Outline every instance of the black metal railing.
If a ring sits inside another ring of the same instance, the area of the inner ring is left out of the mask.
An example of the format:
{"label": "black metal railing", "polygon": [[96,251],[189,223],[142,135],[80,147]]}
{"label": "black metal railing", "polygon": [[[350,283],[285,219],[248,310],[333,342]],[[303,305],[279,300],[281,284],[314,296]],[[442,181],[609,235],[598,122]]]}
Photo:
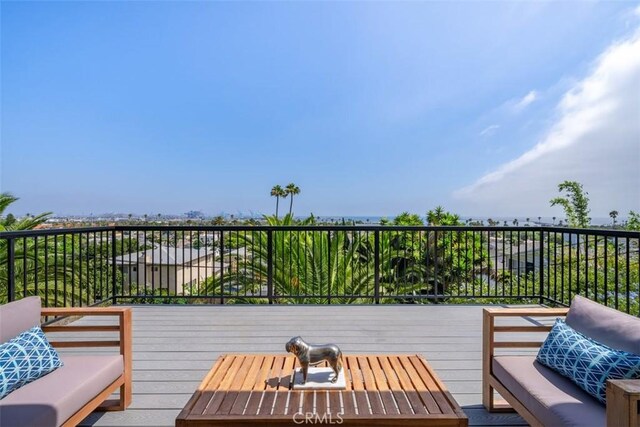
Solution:
{"label": "black metal railing", "polygon": [[29,295],[41,295],[47,306],[67,306],[128,303],[196,303],[213,304],[236,303],[304,304],[455,303],[526,303],[566,305],[578,294],[633,315],[639,315],[640,269],[640,233],[606,229],[575,229],[551,227],[468,227],[458,226],[422,227],[367,226],[131,226],[0,232],[0,302],[11,301]]}
{"label": "black metal railing", "polygon": [[0,284],[2,291],[0,295],[0,303],[11,301],[31,295],[40,295],[43,299],[43,305],[51,307],[93,305],[101,304],[112,299],[114,292],[113,285],[116,272],[109,260],[113,250],[114,227],[94,227],[89,228],[37,230],[9,232],[0,232]]}

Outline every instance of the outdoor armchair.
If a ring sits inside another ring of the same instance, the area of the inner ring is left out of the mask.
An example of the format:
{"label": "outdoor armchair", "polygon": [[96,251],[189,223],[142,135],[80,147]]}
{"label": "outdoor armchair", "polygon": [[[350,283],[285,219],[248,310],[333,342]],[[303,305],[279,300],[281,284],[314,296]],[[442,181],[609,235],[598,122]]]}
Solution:
{"label": "outdoor armchair", "polygon": [[[0,425],[13,426],[37,425],[42,426],[75,426],[94,410],[124,410],[131,402],[131,370],[132,364],[131,341],[131,309],[118,307],[72,308],[41,308],[40,297],[29,297],[0,307],[0,342],[5,342],[35,325],[39,325],[43,316],[108,316],[117,318],[117,325],[76,325],[72,322],[64,325],[55,323],[41,327],[43,331],[54,333],[73,333],[75,337],[50,341],[54,348],[81,348],[114,347],[118,349],[118,353],[97,355],[87,354],[74,355],[60,354],[63,366],[15,390],[0,400]],[[110,332],[118,338],[111,340],[92,339],[91,334],[97,332]],[[114,400],[107,399],[119,389],[119,397]],[[80,334],[87,334],[87,339],[74,339]]]}
{"label": "outdoor armchair", "polygon": [[[585,426],[640,427],[640,380],[608,380],[607,385],[607,402],[606,407],[567,378],[537,362],[535,354],[516,354],[540,348],[542,341],[522,339],[523,334],[542,339],[551,329],[551,324],[543,320],[567,316],[567,323],[583,334],[613,348],[624,345],[636,351],[640,344],[640,319],[603,306],[579,296],[573,302],[570,309],[562,308],[484,308],[483,324],[483,403],[486,409],[491,412],[516,410],[531,426]],[[496,400],[496,390],[504,400]]]}

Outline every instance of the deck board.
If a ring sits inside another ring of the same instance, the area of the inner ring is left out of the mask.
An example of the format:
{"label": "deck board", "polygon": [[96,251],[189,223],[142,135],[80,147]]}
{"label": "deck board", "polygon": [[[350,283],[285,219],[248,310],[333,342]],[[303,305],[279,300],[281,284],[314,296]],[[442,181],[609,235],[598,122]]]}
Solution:
{"label": "deck board", "polygon": [[[309,343],[335,342],[346,354],[383,353],[421,354],[430,364],[468,416],[470,425],[527,425],[516,414],[488,414],[481,405],[481,306],[413,305],[382,305],[378,306],[135,306],[133,312],[133,402],[128,411],[90,414],[81,426],[173,426],[176,417],[195,389],[219,356],[226,353],[284,353],[284,345],[293,335],[302,335]],[[94,317],[80,319],[74,324],[111,324],[108,319]],[[92,336],[102,339],[113,337],[109,332],[99,332]],[[62,353],[82,353],[77,349],[63,349]],[[48,337],[59,339],[60,333],[48,333]],[[110,349],[96,349],[97,354]]]}

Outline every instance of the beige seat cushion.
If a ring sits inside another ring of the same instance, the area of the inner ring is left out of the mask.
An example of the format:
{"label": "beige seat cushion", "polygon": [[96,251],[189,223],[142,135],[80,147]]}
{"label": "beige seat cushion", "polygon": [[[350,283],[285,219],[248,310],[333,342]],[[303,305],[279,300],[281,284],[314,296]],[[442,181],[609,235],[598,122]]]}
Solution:
{"label": "beige seat cushion", "polygon": [[27,426],[40,427],[52,427],[59,426],[112,383],[123,373],[123,360],[121,355],[102,355],[98,356],[62,356],[64,366],[41,378],[14,391],[0,401],[0,426],[13,427]]}
{"label": "beige seat cushion", "polygon": [[604,427],[606,423],[606,407],[578,387],[568,379],[535,361],[535,356],[497,356],[493,359],[492,368],[494,376],[538,419],[546,426]]}

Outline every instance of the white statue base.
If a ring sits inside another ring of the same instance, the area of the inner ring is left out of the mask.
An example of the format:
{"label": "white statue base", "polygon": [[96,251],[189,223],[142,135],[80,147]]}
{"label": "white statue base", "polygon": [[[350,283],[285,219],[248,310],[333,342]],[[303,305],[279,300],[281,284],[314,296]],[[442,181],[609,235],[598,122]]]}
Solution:
{"label": "white statue base", "polygon": [[338,380],[334,383],[330,382],[334,375],[333,369],[329,368],[309,367],[308,371],[307,382],[302,385],[303,375],[300,368],[296,369],[294,374],[293,389],[300,390],[336,389],[339,390],[346,389],[346,384],[344,372],[342,368],[339,373]]}

